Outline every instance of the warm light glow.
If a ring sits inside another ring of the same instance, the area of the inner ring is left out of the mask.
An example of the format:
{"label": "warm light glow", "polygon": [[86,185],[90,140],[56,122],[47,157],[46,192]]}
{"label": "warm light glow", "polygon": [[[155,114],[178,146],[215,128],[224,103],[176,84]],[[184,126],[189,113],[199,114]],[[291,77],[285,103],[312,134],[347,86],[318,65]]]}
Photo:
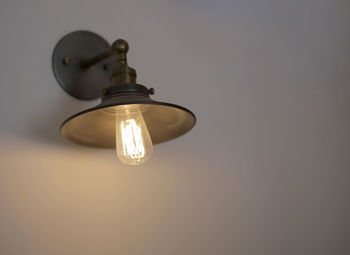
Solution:
{"label": "warm light glow", "polygon": [[126,106],[119,106],[116,113],[116,148],[118,157],[123,163],[128,164],[137,165],[141,164],[151,157],[153,150],[153,145],[146,125],[141,112],[137,106],[133,105]]}

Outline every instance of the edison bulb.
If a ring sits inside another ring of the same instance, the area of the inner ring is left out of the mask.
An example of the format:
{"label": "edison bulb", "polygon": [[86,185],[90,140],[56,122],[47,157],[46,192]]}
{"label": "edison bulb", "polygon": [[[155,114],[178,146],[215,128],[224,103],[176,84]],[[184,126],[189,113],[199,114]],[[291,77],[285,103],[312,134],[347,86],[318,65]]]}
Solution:
{"label": "edison bulb", "polygon": [[134,105],[125,105],[123,106],[118,106],[116,113],[116,129],[115,127],[116,148],[117,154],[120,161],[126,164],[137,165],[141,164],[148,160],[151,156],[153,152],[153,145],[148,130],[141,112],[138,106]]}

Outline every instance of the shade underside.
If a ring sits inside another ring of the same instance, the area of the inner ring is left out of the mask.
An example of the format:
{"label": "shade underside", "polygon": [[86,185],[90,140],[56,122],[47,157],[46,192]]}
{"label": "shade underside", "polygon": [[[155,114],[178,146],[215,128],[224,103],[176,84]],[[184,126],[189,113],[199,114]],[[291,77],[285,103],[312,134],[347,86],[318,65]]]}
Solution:
{"label": "shade underside", "polygon": [[[74,143],[86,146],[104,148],[115,148],[115,111],[122,106],[120,105],[113,105],[115,106],[103,107],[95,107],[72,116],[63,123],[60,129],[61,135],[66,139]],[[152,103],[132,104],[133,105],[137,105],[141,111],[151,137],[153,145],[173,139],[186,133],[195,125],[196,120],[194,114],[190,111],[180,106],[164,103],[157,102],[153,101]]]}

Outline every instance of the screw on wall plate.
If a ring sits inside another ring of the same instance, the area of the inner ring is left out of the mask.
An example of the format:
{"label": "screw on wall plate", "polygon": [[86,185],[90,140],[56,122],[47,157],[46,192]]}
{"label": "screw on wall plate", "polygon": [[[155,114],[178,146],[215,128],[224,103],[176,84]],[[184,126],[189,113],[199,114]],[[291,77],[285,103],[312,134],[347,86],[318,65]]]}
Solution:
{"label": "screw on wall plate", "polygon": [[64,65],[68,65],[71,61],[72,60],[68,57],[67,57],[65,58],[64,58],[62,62],[63,62]]}
{"label": "screw on wall plate", "polygon": [[109,64],[104,64],[103,67],[103,69],[107,71],[111,69],[111,64],[107,63]]}

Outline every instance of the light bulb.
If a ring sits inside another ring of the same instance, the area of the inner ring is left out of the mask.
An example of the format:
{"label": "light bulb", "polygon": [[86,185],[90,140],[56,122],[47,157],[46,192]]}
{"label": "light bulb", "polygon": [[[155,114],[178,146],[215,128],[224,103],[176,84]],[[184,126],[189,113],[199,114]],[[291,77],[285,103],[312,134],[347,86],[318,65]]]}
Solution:
{"label": "light bulb", "polygon": [[143,163],[150,158],[153,152],[153,145],[146,125],[143,117],[142,113],[137,105],[126,105],[122,106],[118,106],[116,113],[116,129],[115,127],[116,149],[119,160],[125,164],[138,165]]}

